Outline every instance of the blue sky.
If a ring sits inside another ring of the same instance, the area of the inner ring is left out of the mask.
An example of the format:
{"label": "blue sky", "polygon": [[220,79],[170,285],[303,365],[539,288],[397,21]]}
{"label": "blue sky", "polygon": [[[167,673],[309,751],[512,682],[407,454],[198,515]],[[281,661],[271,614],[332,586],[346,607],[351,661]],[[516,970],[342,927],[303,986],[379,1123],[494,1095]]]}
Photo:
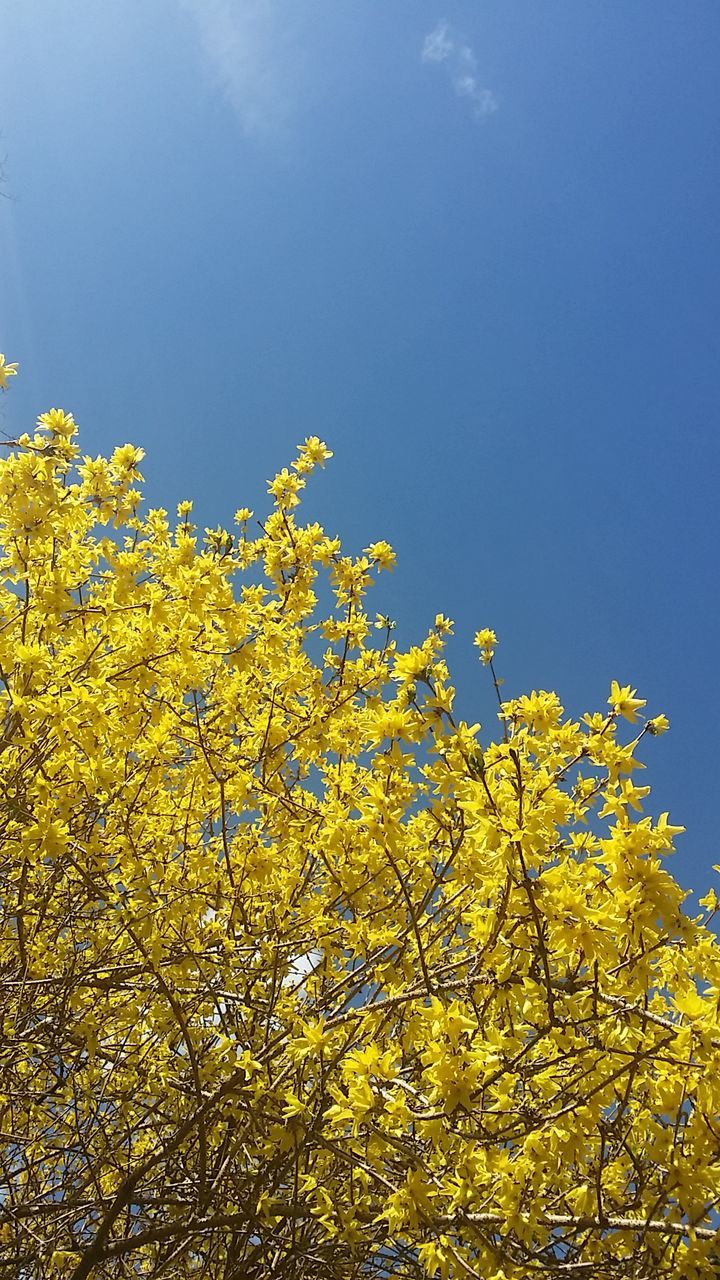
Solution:
{"label": "blue sky", "polygon": [[5,0],[0,45],[0,127],[7,199],[0,200],[0,349],[23,366],[2,406],[3,430],[20,431],[51,404],[73,410],[93,455],[128,440],[146,447],[149,500],[170,507],[192,495],[200,524],[226,523],[240,504],[262,511],[265,480],[289,461],[300,438],[319,433],[336,452],[328,472],[312,483],[306,510],[355,550],[383,536],[396,546],[399,567],[377,592],[377,608],[393,614],[406,644],[420,638],[438,610],[457,621],[450,655],[463,717],[493,726],[492,699],[471,643],[475,628],[493,625],[502,639],[497,661],[509,693],[553,687],[573,714],[604,705],[611,678],[631,683],[672,721],[672,734],[648,745],[651,808],[687,825],[671,869],[686,887],[707,888],[719,857],[716,837],[720,624],[717,596],[720,351],[720,7],[716,1],[590,0],[183,0]]}

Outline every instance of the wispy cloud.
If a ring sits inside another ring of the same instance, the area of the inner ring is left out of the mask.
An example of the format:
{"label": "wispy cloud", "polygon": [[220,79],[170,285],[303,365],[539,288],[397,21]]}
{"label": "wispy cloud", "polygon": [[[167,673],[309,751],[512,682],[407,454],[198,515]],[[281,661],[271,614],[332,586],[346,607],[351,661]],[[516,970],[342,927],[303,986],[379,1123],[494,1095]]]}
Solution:
{"label": "wispy cloud", "polygon": [[217,85],[233,108],[244,131],[248,136],[267,137],[282,135],[286,130],[292,107],[293,92],[288,45],[294,24],[286,7],[275,0],[179,0],[180,6],[191,14],[196,25],[207,66]]}
{"label": "wispy cloud", "polygon": [[435,64],[444,68],[450,79],[455,92],[460,97],[467,99],[472,105],[474,113],[478,119],[484,119],[498,110],[498,101],[493,91],[480,85],[477,76],[477,62],[471,47],[460,38],[445,21],[440,21],[425,38],[422,49],[422,61],[427,64]]}

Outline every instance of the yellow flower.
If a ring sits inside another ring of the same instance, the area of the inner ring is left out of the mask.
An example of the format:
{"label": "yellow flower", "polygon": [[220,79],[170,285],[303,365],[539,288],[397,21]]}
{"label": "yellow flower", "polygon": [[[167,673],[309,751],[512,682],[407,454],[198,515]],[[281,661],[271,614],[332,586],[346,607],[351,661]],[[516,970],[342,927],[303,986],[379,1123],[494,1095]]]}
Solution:
{"label": "yellow flower", "polygon": [[668,822],[669,815],[668,811],[661,813],[657,823],[656,830],[666,841],[671,842],[675,835],[683,833],[686,827],[679,825],[675,826]]}
{"label": "yellow flower", "polygon": [[301,452],[312,462],[322,466],[324,462],[333,456],[332,451],[316,436],[311,436],[306,438],[302,447]]}
{"label": "yellow flower", "polygon": [[374,559],[379,569],[384,570],[392,570],[395,564],[396,556],[390,544],[384,541],[379,541],[363,549],[366,554]]}
{"label": "yellow flower", "polygon": [[481,650],[480,658],[484,665],[489,664],[492,659],[494,652],[494,647],[497,643],[497,637],[495,632],[489,628],[485,628],[476,632],[474,640],[474,644]]}
{"label": "yellow flower", "polygon": [[635,698],[636,690],[628,686],[622,686],[614,679],[611,684],[611,692],[608,702],[615,714],[619,714],[632,723],[636,722],[638,709],[646,705],[646,700]]}
{"label": "yellow flower", "polygon": [[289,509],[299,504],[298,492],[304,485],[305,481],[284,467],[269,483],[267,487],[270,494],[275,498],[276,504],[280,509]]}
{"label": "yellow flower", "polygon": [[289,1048],[294,1059],[301,1060],[311,1054],[318,1054],[330,1045],[332,1040],[332,1033],[326,1030],[325,1019],[321,1016],[316,1023],[301,1023],[302,1035],[291,1042]]}
{"label": "yellow flower", "polygon": [[429,656],[423,648],[413,647],[408,653],[396,655],[393,673],[394,678],[404,683],[410,683],[427,673],[429,662]]}
{"label": "yellow flower", "polygon": [[60,409],[55,408],[40,415],[37,420],[39,430],[49,430],[53,436],[68,440],[77,433],[77,426],[72,415],[67,413]]}
{"label": "yellow flower", "polygon": [[670,728],[670,723],[668,719],[664,714],[661,714],[647,721],[646,727],[652,736],[657,736],[663,734]]}
{"label": "yellow flower", "polygon": [[131,472],[135,472],[139,464],[145,456],[145,451],[130,444],[126,444],[115,449],[112,456],[112,464],[120,471]]}
{"label": "yellow flower", "polygon": [[452,634],[453,626],[454,626],[453,622],[441,613],[438,613],[435,617],[434,624],[434,628],[439,635],[445,635]]}
{"label": "yellow flower", "polygon": [[312,436],[305,439],[303,445],[299,447],[298,457],[292,467],[300,474],[308,473],[318,466],[324,466],[325,461],[333,456],[332,452],[327,447],[317,436]]}
{"label": "yellow flower", "polygon": [[0,353],[0,387],[4,389],[6,387],[8,378],[17,374],[18,366],[16,362],[10,363],[6,362],[4,354]]}

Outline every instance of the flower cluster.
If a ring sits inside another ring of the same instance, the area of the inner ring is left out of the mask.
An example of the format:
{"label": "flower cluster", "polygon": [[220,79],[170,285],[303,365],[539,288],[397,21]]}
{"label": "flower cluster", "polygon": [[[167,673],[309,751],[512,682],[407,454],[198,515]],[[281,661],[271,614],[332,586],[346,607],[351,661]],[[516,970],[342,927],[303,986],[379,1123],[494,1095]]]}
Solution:
{"label": "flower cluster", "polygon": [[[543,1275],[714,1277],[720,1170],[720,949],[708,925],[719,900],[709,893],[694,917],[665,865],[680,827],[647,811],[649,788],[635,784],[643,747],[669,726],[662,714],[645,721],[635,689],[613,682],[606,710],[568,717],[556,694],[542,690],[502,701],[498,739],[457,717],[444,647],[453,625],[442,613],[421,643],[399,650],[389,621],[366,610],[373,573],[395,562],[387,542],[373,542],[356,558],[298,509],[306,481],[331,453],[313,436],[269,486],[274,506],[256,525],[240,506],[233,535],[222,525],[199,534],[185,500],[174,517],[141,503],[141,450],[124,444],[108,458],[82,457],[72,416],[52,409],[0,464],[0,836],[0,1021],[0,1260],[8,1274],[46,1278],[291,1276],[526,1279]],[[484,663],[492,662],[497,636],[487,628],[474,637]],[[0,381],[15,370],[0,360]]]}

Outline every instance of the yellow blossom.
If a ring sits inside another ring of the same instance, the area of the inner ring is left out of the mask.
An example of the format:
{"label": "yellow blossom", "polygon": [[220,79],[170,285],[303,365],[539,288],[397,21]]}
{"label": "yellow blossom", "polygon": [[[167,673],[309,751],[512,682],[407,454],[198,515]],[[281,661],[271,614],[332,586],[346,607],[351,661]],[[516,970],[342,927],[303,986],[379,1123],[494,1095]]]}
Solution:
{"label": "yellow blossom", "polygon": [[[443,652],[453,624],[439,613],[424,638],[399,651],[389,621],[369,604],[374,570],[395,560],[385,541],[353,557],[299,508],[309,476],[331,453],[315,436],[269,484],[272,501],[250,537],[251,508],[238,507],[234,536],[220,522],[197,534],[190,501],[147,510],[141,503],[140,448],[123,443],[108,457],[79,456],[73,417],[53,408],[0,459],[0,953],[3,1042],[0,1081],[0,1257],[7,1272],[63,1277],[318,1274],[330,1280],[412,1274],[528,1278],[568,1261],[584,1275],[714,1278],[720,1099],[720,946],[708,925],[718,899],[712,891],[694,916],[665,864],[681,827],[644,814],[650,788],[635,783],[667,721],[656,715],[646,733],[628,730],[645,702],[613,681],[609,708],[569,719],[556,693],[537,689],[504,702],[496,736],[462,714]],[[487,627],[475,635],[483,662],[491,660],[497,636]]]}
{"label": "yellow blossom", "polygon": [[0,353],[0,388],[4,389],[9,378],[17,374],[18,367],[17,362],[8,363],[2,353]]}
{"label": "yellow blossom", "polygon": [[494,647],[497,643],[497,638],[496,634],[492,629],[484,628],[476,632],[474,640],[474,644],[481,650],[480,657],[482,662],[486,665],[491,662],[494,652]]}
{"label": "yellow blossom", "polygon": [[392,570],[395,564],[396,558],[395,553],[391,547],[387,542],[381,541],[372,544],[365,549],[365,554],[375,561],[379,569]]}
{"label": "yellow blossom", "polygon": [[632,723],[636,723],[638,710],[646,705],[646,700],[635,698],[636,690],[627,685],[622,687],[613,679],[611,686],[611,692],[608,702],[614,713],[621,715]]}

